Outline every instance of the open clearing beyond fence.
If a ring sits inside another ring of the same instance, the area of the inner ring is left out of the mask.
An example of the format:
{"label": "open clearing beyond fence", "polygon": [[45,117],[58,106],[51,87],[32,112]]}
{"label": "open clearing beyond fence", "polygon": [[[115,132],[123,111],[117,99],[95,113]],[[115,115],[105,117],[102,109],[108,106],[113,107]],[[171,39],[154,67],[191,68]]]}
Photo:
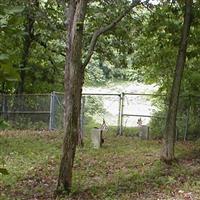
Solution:
{"label": "open clearing beyond fence", "polygon": [[[127,127],[138,127],[138,120],[141,120],[142,125],[148,126],[151,119],[154,118],[164,119],[167,114],[160,111],[166,110],[166,97],[162,95],[130,93],[83,93],[82,98],[81,123],[83,128],[91,121],[97,124],[101,124],[104,119],[108,126],[116,127],[117,134],[122,135],[126,128]],[[45,129],[54,130],[63,128],[63,113],[64,109],[63,105],[64,97],[63,93],[53,92],[50,94],[35,94],[13,95],[2,94],[0,98],[0,107],[1,111],[0,114],[2,118],[10,123],[14,128],[25,129],[31,128],[40,129]],[[183,121],[181,129],[187,134],[189,115],[189,102],[187,106],[178,113],[178,118]],[[191,97],[181,97],[187,99],[191,99]]]}

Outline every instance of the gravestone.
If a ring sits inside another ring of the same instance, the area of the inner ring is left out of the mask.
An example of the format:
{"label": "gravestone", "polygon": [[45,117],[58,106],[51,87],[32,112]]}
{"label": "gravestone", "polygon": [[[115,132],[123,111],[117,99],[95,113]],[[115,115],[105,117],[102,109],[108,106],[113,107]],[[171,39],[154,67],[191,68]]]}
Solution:
{"label": "gravestone", "polygon": [[102,129],[100,128],[93,128],[91,134],[91,138],[93,146],[93,147],[97,149],[101,147],[102,145]]}
{"label": "gravestone", "polygon": [[139,128],[139,136],[141,139],[148,140],[149,138],[149,127],[145,125],[141,125]]}
{"label": "gravestone", "polygon": [[141,139],[148,140],[149,138],[149,127],[146,125],[141,124],[143,123],[141,118],[139,118],[137,122],[139,129],[139,136]]}

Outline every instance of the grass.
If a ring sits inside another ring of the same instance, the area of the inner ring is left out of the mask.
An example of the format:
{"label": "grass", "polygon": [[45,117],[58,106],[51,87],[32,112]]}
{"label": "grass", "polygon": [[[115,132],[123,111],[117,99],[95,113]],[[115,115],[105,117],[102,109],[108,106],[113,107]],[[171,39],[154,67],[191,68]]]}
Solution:
{"label": "grass", "polygon": [[[179,162],[169,167],[159,161],[159,153],[161,146],[161,141],[144,141],[128,137],[117,137],[111,133],[105,134],[105,143],[101,149],[97,150],[93,149],[88,136],[85,140],[85,147],[77,149],[76,159],[74,165],[73,184],[72,193],[68,196],[58,198],[72,200],[76,199],[87,200],[93,199],[104,200],[110,200],[155,199],[184,199],[200,199],[200,165],[199,142],[187,142],[183,143],[179,142],[176,147],[176,154]],[[0,132],[0,167],[4,167],[9,170],[9,175],[0,175],[0,199],[4,200],[13,199],[53,199],[53,193],[56,186],[62,142],[62,133],[58,132],[41,132],[19,131]]]}

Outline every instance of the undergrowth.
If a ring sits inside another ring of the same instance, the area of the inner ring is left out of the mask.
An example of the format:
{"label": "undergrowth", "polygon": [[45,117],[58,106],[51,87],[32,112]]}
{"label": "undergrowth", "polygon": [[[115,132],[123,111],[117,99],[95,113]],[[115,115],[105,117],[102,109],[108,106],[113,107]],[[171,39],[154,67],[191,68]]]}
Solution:
{"label": "undergrowth", "polygon": [[[97,150],[93,149],[90,140],[89,134],[86,133],[85,143],[83,148],[77,147],[76,159],[74,165],[73,187],[70,195],[57,198],[60,199],[92,199],[113,200],[117,199],[121,200],[138,199],[190,199],[200,199],[200,187],[199,142],[192,143],[188,142],[183,143],[179,142],[176,147],[176,156],[179,162],[169,166],[159,161],[159,154],[161,146],[161,141],[147,141],[136,139],[132,137],[117,136],[112,132],[104,134],[105,142],[102,149]],[[62,132],[52,132],[8,131],[6,132],[1,132],[0,139],[0,155],[1,167],[7,168],[9,175],[0,175],[0,199],[53,199],[53,193],[56,187],[62,143]]]}

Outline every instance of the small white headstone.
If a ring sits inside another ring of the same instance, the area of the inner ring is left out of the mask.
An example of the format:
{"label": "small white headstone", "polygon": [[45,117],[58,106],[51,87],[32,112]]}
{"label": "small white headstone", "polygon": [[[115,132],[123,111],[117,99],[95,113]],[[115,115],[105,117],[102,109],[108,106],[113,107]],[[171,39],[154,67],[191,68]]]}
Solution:
{"label": "small white headstone", "polygon": [[97,149],[101,147],[101,129],[97,128],[93,128],[95,129],[92,129],[91,135],[91,139],[92,141],[93,147]]}
{"label": "small white headstone", "polygon": [[149,139],[149,127],[145,125],[142,125],[138,128],[140,129],[139,136],[141,139],[147,139],[145,140]]}

